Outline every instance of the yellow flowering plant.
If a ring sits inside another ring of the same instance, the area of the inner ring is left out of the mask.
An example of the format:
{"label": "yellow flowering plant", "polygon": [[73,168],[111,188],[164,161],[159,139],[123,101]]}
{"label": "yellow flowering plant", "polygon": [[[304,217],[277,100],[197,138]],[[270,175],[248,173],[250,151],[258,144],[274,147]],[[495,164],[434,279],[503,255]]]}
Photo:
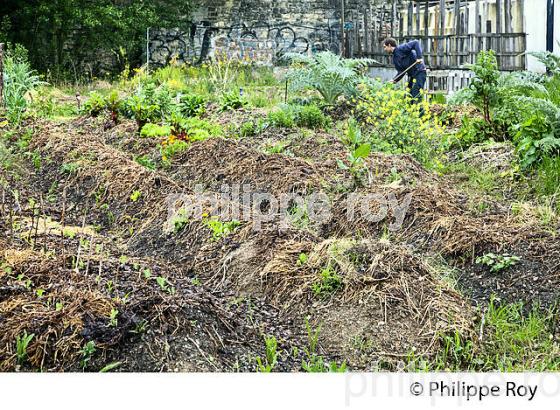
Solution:
{"label": "yellow flowering plant", "polygon": [[415,104],[407,90],[396,88],[390,84],[374,87],[360,86],[360,95],[353,100],[355,106],[354,115],[366,126],[373,148],[394,153],[407,153],[411,154],[424,165],[435,166],[439,164],[438,156],[443,152],[443,141],[444,129],[439,119],[430,113],[430,103],[424,100]]}

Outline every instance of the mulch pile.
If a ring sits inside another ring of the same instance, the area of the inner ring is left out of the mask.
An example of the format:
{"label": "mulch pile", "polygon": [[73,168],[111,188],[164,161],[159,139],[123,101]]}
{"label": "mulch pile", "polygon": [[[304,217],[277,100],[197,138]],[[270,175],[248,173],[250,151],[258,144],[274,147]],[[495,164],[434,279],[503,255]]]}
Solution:
{"label": "mulch pile", "polygon": [[[436,352],[440,335],[459,333],[468,338],[474,334],[475,313],[470,301],[442,278],[440,271],[429,264],[427,256],[441,255],[464,272],[458,280],[479,301],[494,293],[530,299],[546,293],[545,302],[551,302],[556,295],[550,286],[558,284],[558,241],[551,232],[530,221],[521,221],[497,206],[480,215],[470,210],[467,196],[447,186],[444,180],[425,170],[409,156],[373,153],[368,159],[368,185],[353,188],[352,176],[337,167],[335,160],[346,155],[335,145],[323,145],[330,161],[267,153],[242,141],[216,138],[194,143],[167,167],[153,172],[134,160],[139,154],[153,155],[158,146],[151,141],[134,142],[127,124],[104,132],[96,122],[81,118],[65,126],[38,121],[30,147],[42,156],[42,167],[25,182],[12,180],[5,192],[21,191],[22,204],[33,198],[40,208],[10,202],[2,207],[0,227],[12,239],[0,242],[0,261],[8,268],[0,272],[0,370],[10,370],[18,366],[14,339],[24,331],[35,334],[29,346],[27,366],[49,370],[77,370],[85,341],[94,340],[108,360],[124,360],[128,370],[195,369],[222,370],[238,366],[253,371],[254,359],[236,360],[263,352],[263,334],[275,334],[286,346],[305,344],[305,318],[322,327],[321,353],[334,360],[344,360],[358,368],[368,368],[352,347],[358,339],[369,343],[368,361],[403,358],[413,349],[428,357]],[[250,185],[251,191],[278,194],[326,192],[331,204],[332,217],[327,221],[280,229],[272,223],[255,232],[251,222],[245,222],[228,236],[217,240],[203,220],[188,218],[177,231],[170,227],[169,194],[193,195],[199,183],[208,191],[219,191],[223,185]],[[373,223],[358,213],[349,218],[348,195],[377,195],[401,204],[410,200],[400,228],[393,229],[391,223],[400,217],[389,203],[385,219]],[[522,260],[510,277],[493,280],[473,259],[489,251],[520,253]],[[80,234],[72,238],[37,229],[32,221],[50,218],[61,226],[60,231],[76,225]],[[14,214],[31,221],[26,243],[13,225]],[[151,344],[162,347],[146,362],[130,353],[146,352]],[[141,338],[130,332],[148,322],[155,333]],[[297,363],[286,354],[280,366],[287,370],[297,369]],[[502,291],[518,285],[529,286],[532,293]],[[116,326],[109,318],[115,309],[119,311]],[[540,283],[529,273],[544,272]],[[335,279],[325,277],[325,271],[335,272]],[[96,243],[108,251],[95,253]],[[321,285],[334,287],[329,291],[321,291]],[[148,268],[152,275],[147,279],[143,273]]]}

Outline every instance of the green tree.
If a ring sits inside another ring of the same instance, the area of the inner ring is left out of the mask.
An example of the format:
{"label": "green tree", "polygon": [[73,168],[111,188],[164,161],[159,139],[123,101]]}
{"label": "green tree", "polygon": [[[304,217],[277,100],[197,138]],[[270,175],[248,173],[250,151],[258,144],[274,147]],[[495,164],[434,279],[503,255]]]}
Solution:
{"label": "green tree", "polygon": [[3,37],[14,43],[21,43],[30,50],[29,58],[33,67],[43,71],[49,70],[55,74],[66,73],[78,77],[85,66],[89,65],[94,74],[106,66],[122,70],[126,58],[133,64],[139,64],[144,50],[146,28],[151,27],[186,27],[193,5],[193,0],[31,0],[24,2],[20,0],[2,0],[0,7],[0,15],[7,16],[3,18]]}

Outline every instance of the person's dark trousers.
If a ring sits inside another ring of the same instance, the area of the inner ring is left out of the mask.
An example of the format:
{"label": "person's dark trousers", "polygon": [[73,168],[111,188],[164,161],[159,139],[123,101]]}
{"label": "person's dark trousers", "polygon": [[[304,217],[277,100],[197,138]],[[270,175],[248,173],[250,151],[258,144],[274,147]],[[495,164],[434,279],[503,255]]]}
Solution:
{"label": "person's dark trousers", "polygon": [[[424,89],[427,77],[426,70],[417,71],[414,76],[409,76],[408,83],[408,87],[410,91],[410,94],[415,104],[421,102],[422,100],[421,90]],[[424,115],[423,109],[421,109],[419,114]]]}

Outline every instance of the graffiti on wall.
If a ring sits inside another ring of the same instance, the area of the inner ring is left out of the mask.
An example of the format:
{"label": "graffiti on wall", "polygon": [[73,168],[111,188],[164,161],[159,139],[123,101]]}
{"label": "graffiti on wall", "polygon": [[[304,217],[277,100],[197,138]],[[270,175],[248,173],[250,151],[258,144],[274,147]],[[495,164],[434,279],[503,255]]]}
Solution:
{"label": "graffiti on wall", "polygon": [[229,27],[214,27],[204,21],[199,23],[193,23],[188,30],[170,29],[152,29],[149,34],[148,50],[150,64],[162,66],[172,60],[182,63],[200,63],[218,53],[242,60],[248,60],[256,64],[269,65],[273,64],[286,53],[312,53],[329,50],[335,53],[339,53],[340,24],[336,22],[312,27],[308,26],[282,23],[271,25],[265,22],[256,22],[250,25],[243,23],[233,25]]}

